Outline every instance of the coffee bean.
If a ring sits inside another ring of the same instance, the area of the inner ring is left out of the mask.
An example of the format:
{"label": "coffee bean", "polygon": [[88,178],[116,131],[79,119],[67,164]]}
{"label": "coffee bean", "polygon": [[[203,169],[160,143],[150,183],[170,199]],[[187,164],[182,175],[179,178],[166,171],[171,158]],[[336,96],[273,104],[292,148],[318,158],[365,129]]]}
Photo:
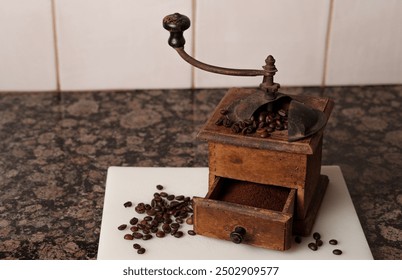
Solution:
{"label": "coffee bean", "polygon": [[221,117],[217,119],[215,123],[215,125],[220,126],[222,126],[225,118],[223,117]]}
{"label": "coffee bean", "polygon": [[164,187],[162,185],[158,184],[157,186],[156,184],[156,188],[159,190],[162,190]]}
{"label": "coffee bean", "polygon": [[246,130],[241,132],[243,133],[246,134],[252,134],[254,132],[254,128],[252,126],[250,126],[244,129]]}
{"label": "coffee bean", "polygon": [[170,233],[172,229],[169,224],[163,224],[162,228],[163,232],[168,233]]}
{"label": "coffee bean", "polygon": [[184,212],[180,213],[179,217],[182,219],[186,219],[188,217],[188,213],[187,212]]}
{"label": "coffee bean", "polygon": [[169,226],[171,226],[171,228],[176,229],[180,227],[180,224],[178,223],[173,223]]}
{"label": "coffee bean", "polygon": [[178,205],[179,205],[180,202],[176,201],[172,201],[169,206],[169,208],[173,209],[174,208]]}
{"label": "coffee bean", "polygon": [[158,231],[158,227],[156,226],[154,227],[152,227],[150,231],[152,232],[150,233],[156,233]]}
{"label": "coffee bean", "polygon": [[139,232],[136,232],[131,235],[136,239],[142,239],[143,238],[143,234]]}
{"label": "coffee bean", "polygon": [[165,237],[165,232],[163,231],[157,231],[156,233],[156,237],[161,238]]}
{"label": "coffee bean", "polygon": [[323,245],[323,241],[321,239],[317,239],[319,240],[316,240],[316,244],[319,248],[320,247]]}
{"label": "coffee bean", "polygon": [[152,221],[153,218],[150,216],[145,216],[144,219],[146,221]]}
{"label": "coffee bean", "polygon": [[124,237],[125,240],[133,240],[133,236],[130,234],[125,234]]}
{"label": "coffee bean", "polygon": [[193,230],[188,230],[187,233],[192,236],[196,235],[196,232]]}
{"label": "coffee bean", "polygon": [[150,234],[147,234],[143,235],[142,239],[144,240],[148,240],[152,238],[152,235]]}
{"label": "coffee bean", "polygon": [[179,195],[174,198],[179,201],[180,201],[184,200],[184,196],[183,195]]}
{"label": "coffee bean", "polygon": [[167,198],[167,200],[171,201],[174,200],[175,196],[176,195],[168,195]]}
{"label": "coffee bean", "polygon": [[144,254],[146,250],[144,249],[146,248],[141,248],[137,250],[137,253],[140,254]]}
{"label": "coffee bean", "polygon": [[234,123],[236,124],[232,125],[231,129],[233,133],[239,133],[241,130],[240,125],[238,123]]}
{"label": "coffee bean", "polygon": [[185,234],[181,231],[177,231],[174,235],[174,237],[179,238],[180,238]]}
{"label": "coffee bean", "polygon": [[252,124],[253,120],[249,119],[245,119],[247,120],[244,120],[245,125],[248,126]]}
{"label": "coffee bean", "polygon": [[333,254],[337,255],[341,255],[343,252],[339,249],[335,249],[334,251],[333,249]]}
{"label": "coffee bean", "polygon": [[265,122],[265,121],[267,114],[266,112],[261,112],[259,115],[258,119],[260,123]]}
{"label": "coffee bean", "polygon": [[165,192],[160,192],[160,196],[162,197],[166,197],[169,195]]}
{"label": "coffee bean", "polygon": [[159,216],[155,217],[154,221],[155,219],[158,223],[162,223],[164,220],[164,218],[160,216]]}
{"label": "coffee bean", "polygon": [[284,109],[280,109],[279,111],[278,109],[278,114],[283,117],[285,117],[287,114],[285,110]]}
{"label": "coffee bean", "polygon": [[155,216],[157,212],[155,209],[151,209],[147,211],[146,210],[146,214],[149,216]]}
{"label": "coffee bean", "polygon": [[270,136],[270,133],[266,130],[260,134],[261,139],[262,138],[266,138]]}
{"label": "coffee bean", "polygon": [[135,210],[138,214],[142,214],[145,213],[146,209],[145,211],[145,206],[141,207],[139,207],[138,204],[135,208]]}
{"label": "coffee bean", "polygon": [[141,248],[141,244],[140,246],[138,243],[134,243],[136,244],[133,244],[133,248],[137,250]]}
{"label": "coffee bean", "polygon": [[119,226],[118,225],[118,230],[123,230],[127,228],[127,224],[123,224]]}
{"label": "coffee bean", "polygon": [[221,109],[220,112],[221,113],[219,114],[226,115],[230,112],[226,109]]}
{"label": "coffee bean", "polygon": [[175,221],[176,222],[180,224],[182,224],[184,222],[183,219],[179,218],[176,218]]}
{"label": "coffee bean", "polygon": [[295,236],[295,242],[299,244],[302,242],[302,238],[299,236]]}
{"label": "coffee bean", "polygon": [[332,240],[329,240],[329,244],[333,245],[337,245],[338,243],[338,241],[334,239],[330,239]]}
{"label": "coffee bean", "polygon": [[316,240],[321,239],[321,235],[317,232],[314,232],[313,234],[313,238]]}
{"label": "coffee bean", "polygon": [[138,226],[132,226],[131,228],[130,226],[130,231],[135,232],[139,230]]}
{"label": "coffee bean", "polygon": [[311,250],[316,251],[318,248],[316,244],[311,242],[311,243],[308,244],[308,246]]}
{"label": "coffee bean", "polygon": [[164,223],[169,224],[171,224],[173,221],[170,217],[168,218],[164,218]]}
{"label": "coffee bean", "polygon": [[230,128],[232,125],[233,124],[231,120],[227,118],[226,117],[223,121],[223,126],[228,127],[226,128]]}
{"label": "coffee bean", "polygon": [[130,224],[131,225],[136,225],[138,222],[138,218],[134,217],[132,219],[131,218],[129,222]]}
{"label": "coffee bean", "polygon": [[132,202],[130,201],[128,201],[123,204],[123,205],[125,208],[130,207],[132,206]]}
{"label": "coffee bean", "polygon": [[189,225],[193,225],[193,217],[189,217],[191,218],[186,219],[186,223]]}

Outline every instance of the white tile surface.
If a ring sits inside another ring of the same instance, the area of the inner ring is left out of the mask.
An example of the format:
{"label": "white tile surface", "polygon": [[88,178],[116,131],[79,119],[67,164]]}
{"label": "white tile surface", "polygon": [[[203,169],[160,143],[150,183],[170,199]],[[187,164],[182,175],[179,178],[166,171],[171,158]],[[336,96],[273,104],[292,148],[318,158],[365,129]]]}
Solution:
{"label": "white tile surface", "polygon": [[[162,26],[162,20],[165,15],[176,12],[191,14],[191,1],[183,0],[166,1],[158,0],[56,0],[57,18],[57,28],[59,41],[60,77],[62,90],[109,89],[164,88],[182,88],[191,86],[191,67],[181,60],[173,49],[167,43],[169,33]],[[191,48],[191,36],[187,36],[188,44]]]}
{"label": "white tile surface", "polygon": [[0,91],[28,91],[53,90],[57,89],[53,33],[52,25],[51,4],[50,0],[0,0],[0,34],[1,38],[0,51]]}
{"label": "white tile surface", "polygon": [[[196,56],[200,61],[225,67],[261,69],[265,59],[270,54],[276,58],[276,66],[279,71],[274,80],[282,85],[320,85],[322,81],[325,44],[329,6],[329,0],[305,0],[297,1],[251,0],[247,1],[239,0],[203,0],[197,2],[196,11],[197,15],[196,36]],[[195,85],[199,87],[254,86],[258,86],[262,79],[260,77],[252,78],[227,77],[196,70]]]}
{"label": "white tile surface", "polygon": [[353,1],[343,0],[336,0],[334,3],[334,9],[328,60],[328,67],[326,81],[326,85],[359,84],[367,84],[402,83],[402,1],[396,0],[357,0]]}
{"label": "white tile surface", "polygon": [[[99,246],[97,258],[110,260],[114,259],[127,260],[131,259],[150,260],[165,260],[170,259],[189,260],[202,259],[206,260],[213,259],[226,260],[230,259],[263,260],[272,259],[276,260],[297,259],[314,260],[329,260],[372,259],[372,255],[355,210],[341,171],[338,166],[323,166],[322,173],[329,176],[330,182],[322,203],[314,225],[313,230],[321,233],[322,239],[325,243],[320,249],[314,252],[307,247],[308,243],[312,241],[312,237],[304,238],[301,244],[293,243],[291,248],[284,252],[265,249],[242,244],[236,245],[230,242],[202,236],[185,236],[179,239],[168,236],[162,239],[154,238],[148,241],[139,240],[139,244],[145,247],[147,251],[144,255],[138,255],[132,247],[133,241],[128,241],[123,239],[124,234],[129,233],[129,229],[122,232],[117,230],[118,226],[129,221],[133,216],[140,217],[132,208],[124,208],[123,203],[129,200],[136,204],[149,201],[155,191],[155,185],[160,184],[165,185],[165,191],[172,194],[204,197],[208,189],[208,168],[170,168],[112,167],[108,169]],[[335,247],[327,243],[330,238],[335,238],[339,241],[339,245]],[[332,254],[332,250],[336,248],[342,249],[343,254],[339,256]],[[188,224],[183,224],[184,232],[191,228]],[[212,256],[211,248],[214,248]]]}

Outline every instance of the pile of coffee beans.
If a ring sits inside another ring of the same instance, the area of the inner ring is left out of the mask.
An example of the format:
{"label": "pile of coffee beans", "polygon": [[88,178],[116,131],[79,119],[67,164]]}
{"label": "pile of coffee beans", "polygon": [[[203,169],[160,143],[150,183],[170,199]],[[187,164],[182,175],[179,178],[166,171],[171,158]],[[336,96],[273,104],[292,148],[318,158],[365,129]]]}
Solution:
{"label": "pile of coffee beans", "polygon": [[[313,251],[317,251],[324,243],[321,238],[321,234],[317,232],[314,232],[313,235],[314,242],[312,242],[308,243],[307,247]],[[339,249],[335,249],[331,252],[336,255],[341,255],[343,252]],[[335,239],[331,239],[328,243],[331,245],[337,245],[338,243],[339,242]],[[295,242],[299,244],[302,242],[302,238],[299,236],[295,236]]]}
{"label": "pile of coffee beans", "polygon": [[[141,219],[137,217],[133,217],[130,219],[128,224],[122,224],[117,227],[118,231],[123,231],[129,229],[131,233],[124,234],[123,238],[126,240],[139,240],[146,241],[151,239],[154,237],[159,238],[163,238],[170,234],[170,235],[180,239],[184,234],[182,230],[182,224],[186,223],[189,225],[193,225],[193,215],[192,202],[191,198],[183,195],[177,195],[169,194],[163,191],[164,187],[161,185],[157,185],[156,188],[159,192],[155,192],[152,199],[149,203],[140,202],[134,207],[135,213],[143,215]],[[144,254],[146,249],[136,242],[133,247],[137,252],[139,254]],[[132,201],[127,201],[122,205],[126,208],[132,207],[133,205]],[[188,235],[196,235],[195,230],[188,230]]]}
{"label": "pile of coffee beans", "polygon": [[284,109],[274,110],[265,110],[256,112],[251,118],[239,121],[234,121],[229,118],[229,111],[223,108],[220,112],[221,115],[215,123],[218,126],[223,126],[231,129],[233,133],[246,135],[257,134],[263,138],[267,138],[275,131],[288,130],[288,111]]}

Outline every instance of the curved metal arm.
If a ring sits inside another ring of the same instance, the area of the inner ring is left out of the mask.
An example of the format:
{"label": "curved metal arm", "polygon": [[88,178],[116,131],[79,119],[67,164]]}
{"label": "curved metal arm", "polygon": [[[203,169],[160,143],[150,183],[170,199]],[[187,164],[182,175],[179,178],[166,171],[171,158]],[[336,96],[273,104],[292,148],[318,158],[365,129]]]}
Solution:
{"label": "curved metal arm", "polygon": [[209,72],[221,74],[225,75],[238,76],[266,76],[270,73],[264,70],[244,69],[238,69],[226,68],[207,64],[197,60],[185,52],[184,47],[179,47],[181,48],[174,48],[178,53],[185,61],[198,68]]}

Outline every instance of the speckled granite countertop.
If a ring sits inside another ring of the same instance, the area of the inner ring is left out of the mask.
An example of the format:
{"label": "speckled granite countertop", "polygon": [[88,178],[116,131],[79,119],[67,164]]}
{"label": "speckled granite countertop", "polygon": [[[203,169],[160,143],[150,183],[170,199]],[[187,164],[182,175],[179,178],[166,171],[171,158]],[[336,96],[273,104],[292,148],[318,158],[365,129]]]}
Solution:
{"label": "speckled granite countertop", "polygon": [[[96,259],[107,171],[108,166],[179,166],[184,167],[207,166],[207,144],[195,140],[195,136],[225,93],[225,89],[209,90],[147,90],[112,92],[18,93],[0,93],[0,259]],[[371,87],[295,88],[282,88],[283,93],[332,97],[336,104],[327,127],[323,149],[323,165],[340,165],[344,175],[364,231],[375,259],[402,259],[402,86]]]}

